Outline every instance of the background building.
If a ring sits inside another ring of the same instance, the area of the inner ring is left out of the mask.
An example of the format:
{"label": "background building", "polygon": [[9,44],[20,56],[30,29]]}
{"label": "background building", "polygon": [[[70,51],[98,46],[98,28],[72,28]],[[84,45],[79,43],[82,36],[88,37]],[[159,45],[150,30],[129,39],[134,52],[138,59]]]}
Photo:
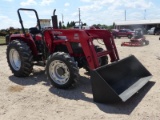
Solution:
{"label": "background building", "polygon": [[158,20],[145,20],[131,21],[125,21],[115,22],[115,27],[116,29],[120,29],[127,28],[133,30],[139,28],[140,28],[145,32],[143,33],[147,33],[148,30],[154,27],[156,28],[160,28],[160,19],[156,19]]}
{"label": "background building", "polygon": [[40,19],[41,28],[50,27],[51,27],[51,23],[49,22],[52,20],[48,19]]}

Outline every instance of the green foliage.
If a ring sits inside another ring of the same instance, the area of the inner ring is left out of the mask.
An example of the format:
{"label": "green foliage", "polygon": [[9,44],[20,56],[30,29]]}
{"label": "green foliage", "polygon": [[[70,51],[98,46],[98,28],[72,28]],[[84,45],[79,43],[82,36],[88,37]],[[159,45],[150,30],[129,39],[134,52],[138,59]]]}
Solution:
{"label": "green foliage", "polygon": [[94,24],[91,26],[97,26],[103,29],[108,29],[109,30],[113,29],[113,25],[110,25],[108,26],[104,24]]}
{"label": "green foliage", "polygon": [[70,28],[75,26],[75,22],[73,21],[67,23],[67,27],[65,28]]}
{"label": "green foliage", "polygon": [[63,24],[62,29],[66,29],[66,26],[64,25]]}
{"label": "green foliage", "polygon": [[87,26],[87,23],[83,23],[82,26]]}
{"label": "green foliage", "polygon": [[[11,33],[22,33],[22,30],[18,28],[10,27],[6,29],[1,29],[0,32],[0,36],[4,36]],[[110,25],[108,26],[104,24],[94,24],[91,26],[97,26],[103,29],[107,29],[110,30],[114,28],[115,24],[114,22],[113,25]],[[63,29],[67,29],[75,26],[76,24],[76,22],[74,21],[70,21],[72,22],[67,22],[67,23],[66,27],[63,23],[62,28]],[[82,26],[87,26],[87,23],[83,23]],[[25,31],[27,30],[29,29],[25,29]]]}
{"label": "green foliage", "polygon": [[0,36],[0,44],[4,44],[5,42],[5,37],[4,36]]}
{"label": "green foliage", "polygon": [[10,27],[6,29],[1,29],[0,32],[0,36],[6,36],[8,34],[16,33],[20,33],[22,31],[18,28]]}

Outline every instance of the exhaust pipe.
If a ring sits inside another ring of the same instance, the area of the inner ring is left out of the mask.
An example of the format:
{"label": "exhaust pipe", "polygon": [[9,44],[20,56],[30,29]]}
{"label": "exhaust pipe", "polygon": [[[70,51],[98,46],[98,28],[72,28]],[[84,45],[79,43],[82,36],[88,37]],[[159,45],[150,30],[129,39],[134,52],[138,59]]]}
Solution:
{"label": "exhaust pipe", "polygon": [[53,14],[52,18],[51,16],[52,20],[53,29],[58,29],[58,22],[57,15],[55,15],[56,8],[55,10],[54,8]]}
{"label": "exhaust pipe", "polygon": [[106,103],[111,103],[120,101],[124,102],[126,101],[138,91],[146,84],[147,84],[150,79],[152,76],[150,72],[137,60],[135,56],[132,55],[119,61],[114,63],[103,66],[91,71],[91,80],[92,86],[93,98],[95,102]]}

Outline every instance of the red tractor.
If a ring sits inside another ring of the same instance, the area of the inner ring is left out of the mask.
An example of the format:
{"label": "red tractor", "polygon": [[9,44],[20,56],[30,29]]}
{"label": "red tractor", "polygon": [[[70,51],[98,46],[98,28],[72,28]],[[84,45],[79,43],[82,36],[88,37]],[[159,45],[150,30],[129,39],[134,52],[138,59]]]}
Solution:
{"label": "red tractor", "polygon": [[[134,56],[131,56],[122,60],[118,61],[119,59],[118,53],[115,44],[114,40],[110,32],[106,30],[97,29],[93,30],[71,29],[59,29],[58,26],[57,17],[54,10],[52,18],[53,26],[54,27],[50,28],[41,29],[38,15],[35,9],[27,9],[21,8],[17,10],[22,28],[23,34],[12,34],[10,37],[10,41],[7,48],[7,60],[10,68],[13,74],[18,77],[26,77],[31,74],[33,69],[33,65],[41,65],[45,66],[45,70],[48,78],[53,86],[58,88],[65,89],[71,87],[79,78],[79,69],[83,67],[87,70],[90,71],[94,101],[99,102],[111,102],[119,100],[125,101],[129,98],[148,82],[151,75],[141,64]],[[37,27],[29,28],[29,32],[25,31],[20,13],[20,11],[31,11],[35,13],[37,20]],[[102,49],[101,47],[94,45],[94,40],[100,39],[104,44],[105,49]],[[125,95],[128,90],[128,88],[132,87],[135,83],[139,86],[132,91],[130,95]],[[110,61],[115,63],[111,64],[108,64],[108,56],[110,57]],[[133,62],[137,64],[136,68],[132,64]],[[141,75],[137,70],[142,70]],[[141,77],[147,78],[140,81]],[[138,84],[137,82],[142,82],[142,84]],[[130,66],[136,69],[131,69]],[[126,84],[120,84],[125,83]]]}

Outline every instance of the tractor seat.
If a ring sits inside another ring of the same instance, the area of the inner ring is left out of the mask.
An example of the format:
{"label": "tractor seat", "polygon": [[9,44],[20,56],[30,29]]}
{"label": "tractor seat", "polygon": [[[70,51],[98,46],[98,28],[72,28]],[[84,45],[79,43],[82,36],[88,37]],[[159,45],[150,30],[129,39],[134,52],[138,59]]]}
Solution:
{"label": "tractor seat", "polygon": [[29,28],[29,32],[32,34],[38,34],[42,32],[35,27],[31,27],[33,28]]}

